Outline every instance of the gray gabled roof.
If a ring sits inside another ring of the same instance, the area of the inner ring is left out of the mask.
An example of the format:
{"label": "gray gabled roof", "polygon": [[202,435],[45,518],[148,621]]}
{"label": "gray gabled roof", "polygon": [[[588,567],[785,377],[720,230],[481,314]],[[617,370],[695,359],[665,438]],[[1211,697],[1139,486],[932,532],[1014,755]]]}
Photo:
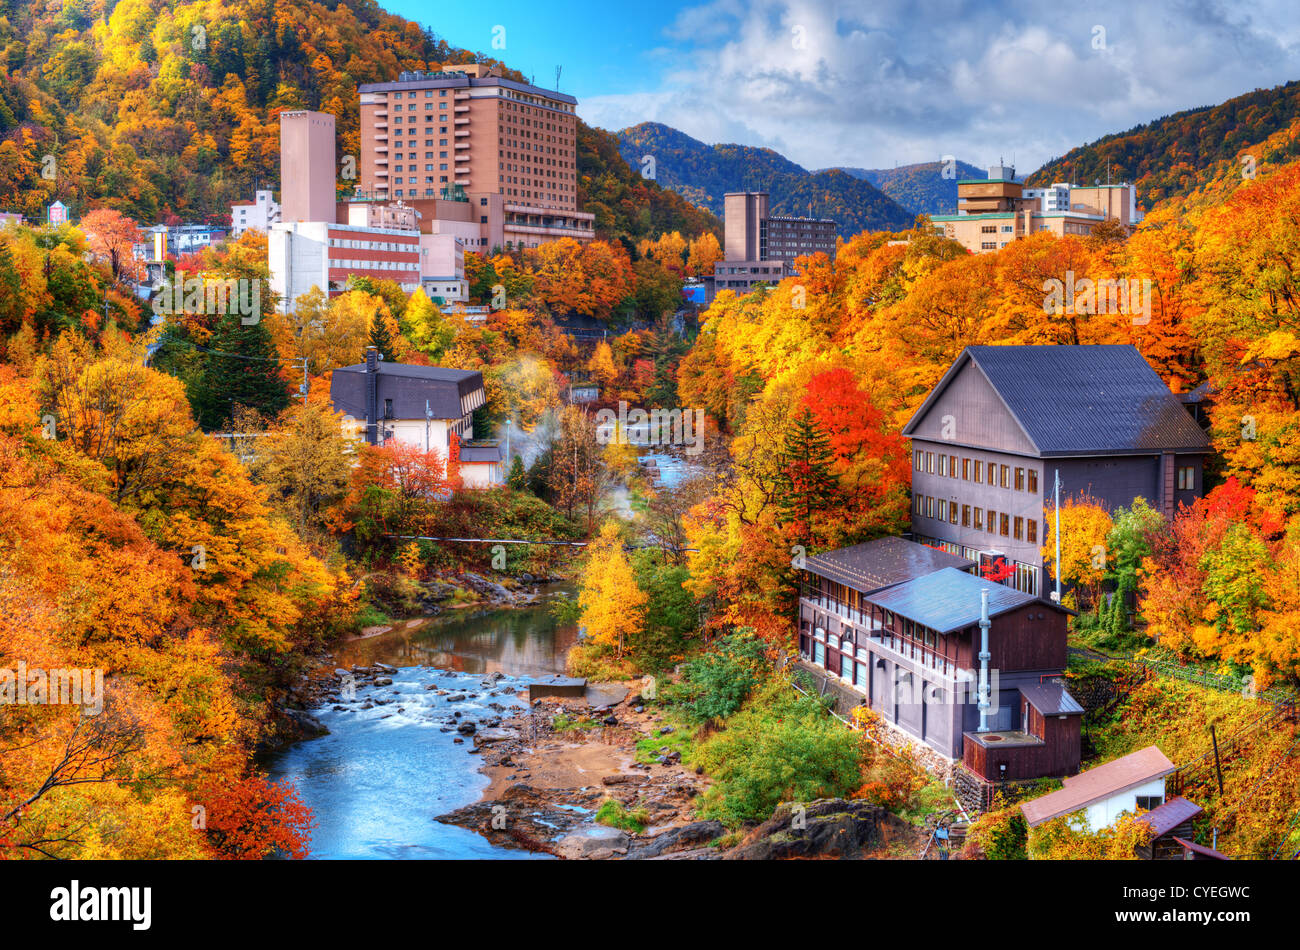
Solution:
{"label": "gray gabled roof", "polygon": [[1165,451],[1208,452],[1208,437],[1133,345],[1099,345],[1077,346],[1038,345],[1030,346],[968,346],[902,430],[908,437],[948,384],[969,360],[981,371],[1041,457],[1060,456],[1152,453]]}
{"label": "gray gabled roof", "polygon": [[1062,609],[1027,593],[949,567],[869,595],[866,599],[871,603],[941,633],[951,633],[977,624],[981,618],[981,590],[989,590],[989,614],[991,618],[1034,602],[1056,610]]}
{"label": "gray gabled roof", "polygon": [[1072,697],[1061,683],[1044,682],[1035,684],[1029,684],[1019,687],[1019,691],[1032,706],[1043,716],[1060,715],[1083,715],[1084,708]]}
{"label": "gray gabled roof", "polygon": [[806,570],[864,593],[869,593],[949,567],[968,570],[975,562],[926,545],[898,537],[884,537],[848,547],[806,557]]}
{"label": "gray gabled roof", "polygon": [[[377,413],[384,416],[385,401],[391,399],[393,403],[392,419],[422,419],[426,417],[426,402],[435,420],[458,420],[485,402],[482,374],[476,371],[380,361],[377,370]],[[336,368],[331,375],[331,397],[335,411],[343,412],[357,419],[364,419],[366,408],[366,363]]]}

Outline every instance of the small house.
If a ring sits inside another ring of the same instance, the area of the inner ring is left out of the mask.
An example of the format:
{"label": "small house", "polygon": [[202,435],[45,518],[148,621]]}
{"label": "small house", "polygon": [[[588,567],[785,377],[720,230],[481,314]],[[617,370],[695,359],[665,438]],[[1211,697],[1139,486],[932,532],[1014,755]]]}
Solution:
{"label": "small house", "polygon": [[[1124,813],[1153,812],[1166,803],[1165,778],[1177,768],[1157,747],[1152,745],[1065,779],[1062,789],[1021,804],[1021,810],[1029,826],[1033,827],[1059,817],[1082,813],[1088,829],[1095,832],[1109,826]],[[1158,822],[1161,826],[1168,820],[1183,814],[1183,807],[1165,812]],[[1170,830],[1175,830],[1184,823],[1179,822]]]}

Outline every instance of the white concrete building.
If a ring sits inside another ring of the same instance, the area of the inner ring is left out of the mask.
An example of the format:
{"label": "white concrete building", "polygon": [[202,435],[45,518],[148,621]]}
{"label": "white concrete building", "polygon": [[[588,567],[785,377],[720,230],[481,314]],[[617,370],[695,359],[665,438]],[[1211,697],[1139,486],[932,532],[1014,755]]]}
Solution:
{"label": "white concrete building", "polygon": [[280,295],[280,311],[287,312],[295,300],[315,286],[330,296],[343,292],[351,275],[365,276],[397,282],[407,294],[420,286],[421,270],[420,233],[414,230],[362,227],[321,221],[273,224],[268,236],[268,252],[271,290]]}
{"label": "white concrete building", "polygon": [[281,219],[281,209],[279,204],[274,202],[272,190],[257,190],[253,202],[239,202],[231,205],[231,236],[238,238],[245,230],[254,229],[267,232],[273,224],[279,223]]}

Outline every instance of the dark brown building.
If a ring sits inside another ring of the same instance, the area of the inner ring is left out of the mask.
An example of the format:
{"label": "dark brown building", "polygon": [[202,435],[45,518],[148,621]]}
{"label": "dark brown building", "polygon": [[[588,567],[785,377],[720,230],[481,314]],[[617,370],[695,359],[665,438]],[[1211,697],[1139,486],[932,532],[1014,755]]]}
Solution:
{"label": "dark brown building", "polygon": [[[1061,676],[1066,663],[1067,609],[974,575],[975,562],[903,539],[887,538],[807,558],[798,612],[801,662],[831,675],[892,726],[951,760],[960,760],[977,775],[990,780],[1069,775],[1079,769],[1081,708],[1054,679]],[[987,619],[987,656],[982,656],[982,616]],[[981,709],[981,679],[987,682],[987,706]]]}

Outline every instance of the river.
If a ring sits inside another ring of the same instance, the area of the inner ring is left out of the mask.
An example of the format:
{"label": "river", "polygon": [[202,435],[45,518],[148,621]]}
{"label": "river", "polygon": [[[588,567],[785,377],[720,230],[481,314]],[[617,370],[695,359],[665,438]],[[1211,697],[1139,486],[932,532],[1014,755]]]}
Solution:
{"label": "river", "polygon": [[[471,738],[456,743],[457,733],[444,725],[455,712],[478,722],[501,714],[487,704],[522,708],[512,693],[532,677],[563,671],[565,655],[577,638],[574,627],[557,625],[545,605],[515,609],[462,609],[434,618],[416,630],[397,630],[374,638],[346,643],[335,651],[336,666],[347,667],[382,662],[398,668],[391,686],[358,688],[356,699],[337,710],[333,704],[313,710],[331,734],[299,743],[265,760],[271,779],[292,782],[316,819],[310,845],[312,858],[535,859],[547,856],[496,847],[475,832],[434,821],[435,817],[477,801],[489,782],[479,772]],[[480,683],[485,673],[504,673],[493,697]],[[388,701],[363,709],[378,698]]]}

